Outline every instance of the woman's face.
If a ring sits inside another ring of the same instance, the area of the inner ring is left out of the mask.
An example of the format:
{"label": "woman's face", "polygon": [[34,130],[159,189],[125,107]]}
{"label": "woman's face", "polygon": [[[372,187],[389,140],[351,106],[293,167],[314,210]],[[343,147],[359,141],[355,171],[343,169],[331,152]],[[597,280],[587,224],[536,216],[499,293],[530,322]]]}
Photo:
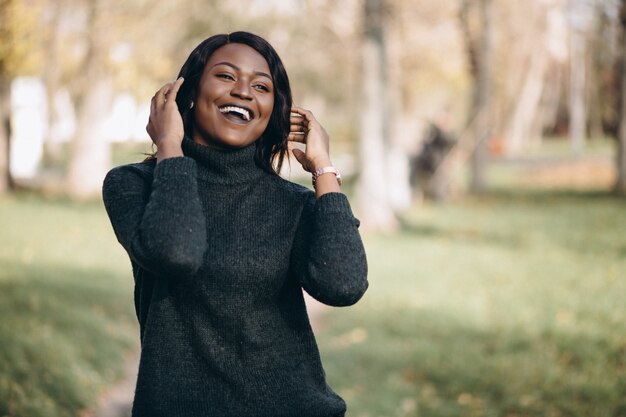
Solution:
{"label": "woman's face", "polygon": [[197,95],[194,101],[195,119],[193,134],[194,141],[207,146],[219,148],[240,148],[251,144],[257,140],[266,129],[272,113],[274,102],[274,88],[268,64],[262,55],[252,48],[244,44],[229,43],[216,50],[207,62],[199,83]]}

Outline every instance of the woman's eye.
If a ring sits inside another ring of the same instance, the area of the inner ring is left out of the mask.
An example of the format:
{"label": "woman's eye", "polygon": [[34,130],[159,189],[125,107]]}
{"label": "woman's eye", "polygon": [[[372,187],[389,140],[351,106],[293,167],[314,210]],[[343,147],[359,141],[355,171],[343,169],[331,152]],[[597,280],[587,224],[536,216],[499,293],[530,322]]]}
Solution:
{"label": "woman's eye", "polygon": [[267,86],[260,84],[256,85],[253,87],[261,91],[268,92],[269,90],[269,88]]}
{"label": "woman's eye", "polygon": [[224,73],[222,74],[217,74],[217,77],[226,79],[230,80],[234,80],[234,78],[233,76],[229,74]]}

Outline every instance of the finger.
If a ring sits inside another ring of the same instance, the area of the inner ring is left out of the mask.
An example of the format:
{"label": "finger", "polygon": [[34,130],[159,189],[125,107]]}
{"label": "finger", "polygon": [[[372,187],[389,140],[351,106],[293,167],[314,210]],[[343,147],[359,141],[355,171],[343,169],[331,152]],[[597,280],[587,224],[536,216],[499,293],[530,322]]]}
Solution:
{"label": "finger", "polygon": [[310,111],[298,106],[292,106],[291,111],[291,112],[301,116],[305,118],[306,118],[313,115],[312,114]]}
{"label": "finger", "polygon": [[157,106],[164,103],[166,101],[166,97],[168,92],[171,87],[172,82],[168,82],[159,89],[155,95],[156,102]]}
{"label": "finger", "polygon": [[307,127],[303,125],[290,124],[290,132],[299,132],[304,134],[307,130]]}
{"label": "finger", "polygon": [[305,144],[306,142],[306,138],[304,134],[295,132],[293,132],[288,135],[288,141],[296,142]]}
{"label": "finger", "polygon": [[291,116],[290,118],[290,122],[292,125],[296,125],[305,126],[308,124],[307,120],[300,116],[294,117],[296,116]]}
{"label": "finger", "polygon": [[168,90],[166,94],[167,98],[173,102],[175,102],[177,94],[180,88],[180,87],[184,81],[184,77],[180,77],[172,84],[170,89]]}
{"label": "finger", "polygon": [[157,98],[162,97],[166,94],[169,90],[171,86],[171,82],[169,82],[165,84],[157,91],[156,96]]}
{"label": "finger", "polygon": [[312,117],[312,115],[309,111],[297,106],[293,106],[291,109],[291,115],[297,118],[301,118],[304,122],[309,121]]}
{"label": "finger", "polygon": [[146,127],[146,130],[151,139],[152,139],[155,137],[154,133],[154,127],[151,121],[149,121]]}
{"label": "finger", "polygon": [[292,152],[297,161],[304,167],[306,162],[305,152],[302,151],[302,150],[295,148],[291,150],[293,151]]}
{"label": "finger", "polygon": [[157,92],[153,98],[151,104],[151,109],[153,114],[155,114],[157,110],[160,106],[164,104],[165,100],[165,97],[163,93]]}
{"label": "finger", "polygon": [[303,120],[304,118],[303,126],[307,127],[307,131],[311,130],[314,126],[314,125],[318,124],[317,121],[313,115],[311,111],[295,106],[291,107],[291,112],[302,116]]}
{"label": "finger", "polygon": [[164,96],[163,87],[156,91],[156,92],[152,98],[151,101],[151,114],[155,114],[157,109],[159,105],[163,103],[164,99]]}
{"label": "finger", "polygon": [[150,138],[154,140],[155,136],[156,138],[156,133],[155,126],[152,120],[152,117],[149,117],[148,122],[146,128],[147,133],[149,134]]}
{"label": "finger", "polygon": [[309,130],[308,129],[307,125],[299,124],[290,124],[290,132],[298,132],[305,133]]}
{"label": "finger", "polygon": [[306,136],[304,133],[298,132],[290,132],[288,136],[288,140],[289,140],[301,143],[306,143]]}

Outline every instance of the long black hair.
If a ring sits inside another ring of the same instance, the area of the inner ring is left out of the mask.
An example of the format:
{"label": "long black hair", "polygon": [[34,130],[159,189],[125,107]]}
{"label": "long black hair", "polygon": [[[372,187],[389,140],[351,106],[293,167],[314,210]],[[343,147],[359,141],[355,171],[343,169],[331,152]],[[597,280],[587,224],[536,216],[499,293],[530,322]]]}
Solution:
{"label": "long black hair", "polygon": [[192,51],[177,76],[185,78],[177,94],[176,101],[183,120],[185,135],[191,138],[194,125],[194,110],[191,104],[196,97],[199,83],[207,62],[216,50],[229,43],[240,43],[251,47],[267,60],[274,86],[274,104],[271,116],[266,129],[256,143],[255,162],[267,172],[278,174],[281,168],[287,152],[288,137],[290,128],[290,113],[292,105],[292,96],[288,76],[281,60],[274,48],[264,39],[257,35],[242,30],[228,34],[220,34],[209,37],[202,42]]}

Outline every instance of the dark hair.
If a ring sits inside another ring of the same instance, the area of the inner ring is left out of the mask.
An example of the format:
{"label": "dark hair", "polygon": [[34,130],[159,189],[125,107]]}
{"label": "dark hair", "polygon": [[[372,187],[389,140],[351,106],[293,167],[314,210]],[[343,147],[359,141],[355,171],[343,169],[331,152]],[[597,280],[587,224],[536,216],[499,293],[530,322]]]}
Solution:
{"label": "dark hair", "polygon": [[207,63],[213,53],[222,46],[231,43],[240,43],[251,47],[264,57],[268,64],[274,87],[274,104],[271,116],[266,129],[256,143],[255,162],[266,171],[277,175],[280,171],[287,151],[288,138],[290,127],[290,113],[292,105],[292,99],[288,76],[280,58],[272,46],[265,39],[248,32],[239,31],[228,34],[220,34],[212,36],[203,41],[192,51],[177,76],[185,79],[177,94],[176,102],[183,119],[185,133],[188,137],[192,136],[194,121],[194,109],[189,107],[197,94],[198,85]]}

